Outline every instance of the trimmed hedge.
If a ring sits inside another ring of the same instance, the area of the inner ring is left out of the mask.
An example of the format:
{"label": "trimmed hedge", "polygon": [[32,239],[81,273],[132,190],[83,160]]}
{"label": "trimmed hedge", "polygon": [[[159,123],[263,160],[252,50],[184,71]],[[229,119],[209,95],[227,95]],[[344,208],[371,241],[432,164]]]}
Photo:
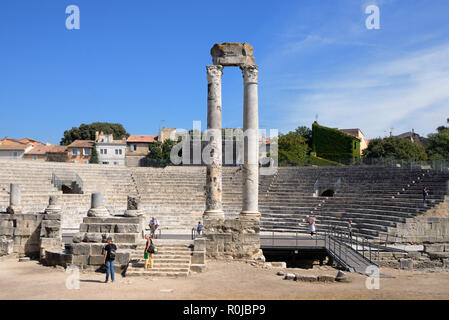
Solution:
{"label": "trimmed hedge", "polygon": [[312,147],[317,156],[330,160],[337,161],[341,159],[350,159],[354,160],[360,157],[360,140],[357,138],[349,135],[339,130],[321,126],[315,121],[312,126]]}

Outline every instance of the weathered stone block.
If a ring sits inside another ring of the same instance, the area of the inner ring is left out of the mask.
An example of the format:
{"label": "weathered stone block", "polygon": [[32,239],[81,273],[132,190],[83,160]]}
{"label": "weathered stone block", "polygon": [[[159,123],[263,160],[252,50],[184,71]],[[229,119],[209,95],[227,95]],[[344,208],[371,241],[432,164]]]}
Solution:
{"label": "weathered stone block", "polygon": [[12,227],[0,227],[0,236],[12,236],[14,233],[14,228]]}
{"label": "weathered stone block", "polygon": [[82,232],[75,234],[72,238],[72,242],[75,243],[79,243],[83,241],[85,237],[85,233],[83,232]]}
{"label": "weathered stone block", "polygon": [[445,250],[445,245],[443,244],[425,244],[424,247],[424,252],[428,253],[439,252],[444,252]]}
{"label": "weathered stone block", "polygon": [[139,234],[119,233],[117,234],[111,234],[109,235],[113,238],[113,242],[118,243],[136,243],[140,238],[141,237],[140,234]]}
{"label": "weathered stone block", "polygon": [[205,251],[206,249],[206,239],[204,238],[196,238],[194,241],[194,251]]}
{"label": "weathered stone block", "polygon": [[3,228],[12,228],[13,226],[13,221],[11,220],[5,220],[1,219],[0,222],[0,231],[2,227]]}
{"label": "weathered stone block", "polygon": [[82,232],[87,232],[88,230],[88,225],[83,223],[81,225],[80,223],[79,231]]}
{"label": "weathered stone block", "polygon": [[100,233],[101,231],[101,226],[98,224],[89,224],[88,227],[88,232],[91,233]]}
{"label": "weathered stone block", "polygon": [[428,253],[428,256],[431,257],[429,258],[433,260],[440,259],[449,258],[449,252],[434,252],[432,253]]}
{"label": "weathered stone block", "polygon": [[126,265],[130,261],[131,253],[130,251],[124,250],[118,250],[116,256],[116,262],[114,263],[121,265]]}
{"label": "weathered stone block", "polygon": [[72,255],[72,264],[77,265],[87,265],[89,260],[88,261],[89,256],[83,255]]}
{"label": "weathered stone block", "polygon": [[104,254],[104,250],[105,244],[91,243],[93,244],[89,244],[90,248],[90,255],[100,255]]}
{"label": "weathered stone block", "polygon": [[192,272],[200,273],[205,271],[206,267],[204,264],[191,264],[190,269],[191,273]]}
{"label": "weathered stone block", "polygon": [[117,224],[114,231],[117,233],[135,233],[139,232],[139,225],[137,224]]}
{"label": "weathered stone block", "polygon": [[115,224],[101,224],[100,227],[100,232],[105,233],[113,233],[115,229]]}
{"label": "weathered stone block", "polygon": [[61,214],[55,213],[49,213],[45,215],[44,220],[61,220]]}
{"label": "weathered stone block", "polygon": [[103,241],[103,238],[101,234],[95,233],[87,233],[85,236],[84,240],[85,242],[100,243]]}
{"label": "weathered stone block", "polygon": [[296,281],[311,282],[315,282],[319,279],[316,276],[312,275],[298,275],[296,279]]}
{"label": "weathered stone block", "polygon": [[191,257],[191,263],[194,264],[204,264],[206,260],[206,253],[205,251],[201,252],[194,251]]}
{"label": "weathered stone block", "polygon": [[72,263],[72,255],[64,252],[65,251],[59,250],[46,250],[45,253],[45,264],[49,266],[57,266],[57,265],[65,267]]}
{"label": "weathered stone block", "polygon": [[335,277],[328,275],[319,275],[317,278],[318,282],[333,282],[335,281]]}
{"label": "weathered stone block", "polygon": [[8,255],[13,253],[14,245],[14,241],[10,239],[0,239],[0,256],[4,255]]}
{"label": "weathered stone block", "polygon": [[412,270],[413,268],[413,260],[408,258],[403,258],[399,260],[400,266],[401,269],[408,270]]}
{"label": "weathered stone block", "polygon": [[86,255],[86,256],[90,255],[90,253],[91,245],[86,243],[73,243],[71,249],[72,254],[77,255]]}
{"label": "weathered stone block", "polygon": [[104,263],[104,257],[103,255],[99,256],[91,256],[93,255],[89,256],[89,265],[103,265]]}
{"label": "weathered stone block", "polygon": [[211,50],[211,54],[213,58],[213,65],[231,66],[254,65],[255,61],[253,54],[253,50],[252,46],[246,43],[220,43],[213,46]]}

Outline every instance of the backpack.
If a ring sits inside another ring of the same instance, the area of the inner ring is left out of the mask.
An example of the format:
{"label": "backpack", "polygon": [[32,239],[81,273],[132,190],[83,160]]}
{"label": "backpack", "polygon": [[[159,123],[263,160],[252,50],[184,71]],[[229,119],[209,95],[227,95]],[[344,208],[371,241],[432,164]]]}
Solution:
{"label": "backpack", "polygon": [[115,260],[116,256],[116,247],[114,245],[110,245],[109,258],[111,260]]}
{"label": "backpack", "polygon": [[151,243],[148,249],[149,254],[150,253],[154,253],[156,249],[157,252],[157,250],[154,245],[152,241],[151,242]]}

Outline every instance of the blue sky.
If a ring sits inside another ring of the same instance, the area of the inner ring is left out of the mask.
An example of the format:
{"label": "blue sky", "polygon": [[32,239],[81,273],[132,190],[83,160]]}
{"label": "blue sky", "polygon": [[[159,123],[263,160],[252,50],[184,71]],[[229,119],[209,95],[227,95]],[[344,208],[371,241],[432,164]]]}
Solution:
{"label": "blue sky", "polygon": [[[200,120],[206,126],[207,84],[205,66],[211,64],[210,49],[217,42],[248,42],[253,46],[259,70],[259,127],[287,132],[301,125],[310,126],[317,116],[322,125],[341,128],[360,128],[370,138],[385,135],[392,127],[395,135],[413,129],[420,134],[426,135],[445,123],[449,111],[449,0],[361,0],[227,1],[225,6],[220,1],[84,0],[1,0],[0,8],[0,137],[29,138],[59,143],[65,129],[97,121],[120,122],[132,134],[156,134],[160,126],[190,129],[194,120]],[[223,127],[241,127],[243,91],[241,71],[236,68],[225,68],[223,79]],[[66,30],[66,7],[72,3],[80,8],[81,30]],[[367,30],[365,9],[370,3],[380,7],[380,30]]]}

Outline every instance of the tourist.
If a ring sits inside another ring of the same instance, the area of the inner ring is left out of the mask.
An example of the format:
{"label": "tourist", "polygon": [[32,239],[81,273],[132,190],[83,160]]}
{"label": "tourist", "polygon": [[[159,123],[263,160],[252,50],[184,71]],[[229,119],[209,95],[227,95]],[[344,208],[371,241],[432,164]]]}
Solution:
{"label": "tourist", "polygon": [[201,223],[201,221],[199,221],[197,227],[197,234],[200,235],[201,235],[202,230],[203,226]]}
{"label": "tourist", "polygon": [[150,234],[152,238],[157,238],[157,234],[156,233],[159,227],[159,224],[156,218],[154,217],[153,216],[149,224],[150,230]]}
{"label": "tourist", "polygon": [[315,236],[316,232],[316,219],[315,217],[307,216],[306,215],[306,219],[308,224],[309,231],[311,235],[311,237],[312,239],[314,234]]}
{"label": "tourist", "polygon": [[352,239],[352,229],[353,225],[352,220],[349,220],[348,225],[349,238]]}
{"label": "tourist", "polygon": [[243,170],[243,165],[241,164],[239,164],[237,169],[236,172],[239,172]]}
{"label": "tourist", "polygon": [[154,268],[153,267],[152,253],[154,252],[154,246],[152,240],[151,241],[149,234],[145,235],[145,239],[147,240],[145,248],[144,255],[145,262],[144,269],[147,270],[148,268],[148,263],[150,263],[150,269]]}
{"label": "tourist", "polygon": [[104,249],[104,263],[106,267],[106,278],[105,283],[107,283],[109,279],[109,274],[111,277],[111,281],[114,282],[114,265],[116,254],[117,249],[116,245],[112,243],[112,238],[108,236],[107,240],[107,244]]}
{"label": "tourist", "polygon": [[423,188],[423,202],[425,205],[428,195],[429,197],[429,190],[425,185]]}

